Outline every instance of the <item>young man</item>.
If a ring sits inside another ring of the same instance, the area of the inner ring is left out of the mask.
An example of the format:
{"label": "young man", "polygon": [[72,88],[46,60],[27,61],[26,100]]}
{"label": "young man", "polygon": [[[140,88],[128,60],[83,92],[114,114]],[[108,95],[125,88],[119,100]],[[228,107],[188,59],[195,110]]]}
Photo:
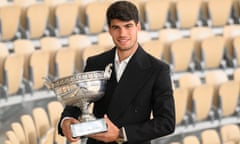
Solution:
{"label": "young man", "polygon": [[[109,31],[115,45],[111,50],[99,55],[91,57],[87,60],[85,71],[104,70],[109,63],[113,64],[111,77],[107,82],[105,94],[101,99],[94,104],[94,115],[98,118],[104,117],[107,123],[108,130],[105,132],[87,136],[88,138],[87,144],[99,144],[110,143],[115,144],[121,137],[125,144],[150,144],[151,140],[174,132],[175,126],[175,109],[170,75],[169,66],[161,61],[156,59],[145,52],[142,47],[138,44],[137,39],[138,31],[141,30],[139,19],[138,11],[135,5],[126,1],[118,1],[109,6],[107,13],[107,19]],[[73,142],[79,140],[79,138],[72,138],[70,128],[70,124],[76,123],[80,122],[76,119],[80,116],[79,108],[71,106],[66,106],[63,112],[59,125],[59,133],[67,137],[70,142]],[[150,118],[151,111],[153,114],[153,119]]]}

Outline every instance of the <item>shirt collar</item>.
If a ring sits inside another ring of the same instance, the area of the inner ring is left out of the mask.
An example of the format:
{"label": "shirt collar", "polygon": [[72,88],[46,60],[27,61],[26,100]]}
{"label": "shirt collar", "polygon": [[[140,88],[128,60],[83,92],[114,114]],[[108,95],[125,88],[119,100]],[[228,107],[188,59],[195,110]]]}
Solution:
{"label": "shirt collar", "polygon": [[[115,63],[120,64],[119,57],[117,53],[117,49],[115,52],[115,61],[114,59]],[[132,56],[131,54],[130,56],[123,60],[122,62],[126,64],[128,63]]]}

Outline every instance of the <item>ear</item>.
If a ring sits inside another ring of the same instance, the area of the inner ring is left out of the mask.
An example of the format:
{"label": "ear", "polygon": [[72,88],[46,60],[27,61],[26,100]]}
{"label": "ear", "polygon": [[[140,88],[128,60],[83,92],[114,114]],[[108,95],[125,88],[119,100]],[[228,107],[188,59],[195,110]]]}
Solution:
{"label": "ear", "polygon": [[141,25],[139,21],[137,24],[137,28],[139,32],[141,29]]}
{"label": "ear", "polygon": [[110,25],[108,25],[108,30],[107,30],[110,35],[111,35],[111,32]]}

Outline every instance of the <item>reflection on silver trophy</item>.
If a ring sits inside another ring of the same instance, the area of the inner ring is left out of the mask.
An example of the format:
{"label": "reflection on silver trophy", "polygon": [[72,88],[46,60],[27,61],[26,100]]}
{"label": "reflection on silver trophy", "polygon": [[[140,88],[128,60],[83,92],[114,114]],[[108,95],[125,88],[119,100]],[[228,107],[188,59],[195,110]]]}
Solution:
{"label": "reflection on silver trophy", "polygon": [[80,123],[78,124],[72,124],[71,127],[72,135],[73,137],[84,136],[91,134],[102,132],[106,131],[107,129],[106,123],[104,119],[105,118],[96,119],[94,115],[93,114],[89,112],[88,108],[91,103],[96,101],[100,99],[104,94],[105,89],[107,80],[110,78],[112,70],[111,69],[112,64],[108,64],[105,69],[105,71],[93,71],[80,73],[69,76],[52,81],[47,78],[45,78],[45,85],[57,95],[58,100],[59,100],[65,105],[70,105],[79,107],[82,113],[80,117],[79,116]]}

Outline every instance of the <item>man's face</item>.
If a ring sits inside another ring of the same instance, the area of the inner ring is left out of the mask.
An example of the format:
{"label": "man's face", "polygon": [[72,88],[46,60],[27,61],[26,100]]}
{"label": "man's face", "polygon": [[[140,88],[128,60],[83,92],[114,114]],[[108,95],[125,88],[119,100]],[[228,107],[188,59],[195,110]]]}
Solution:
{"label": "man's face", "polygon": [[141,28],[139,22],[137,25],[133,20],[129,21],[122,21],[117,19],[113,19],[111,22],[111,24],[109,26],[109,32],[112,37],[113,41],[118,49],[118,50],[123,51],[131,50],[133,48],[137,48],[137,34],[138,32]]}

